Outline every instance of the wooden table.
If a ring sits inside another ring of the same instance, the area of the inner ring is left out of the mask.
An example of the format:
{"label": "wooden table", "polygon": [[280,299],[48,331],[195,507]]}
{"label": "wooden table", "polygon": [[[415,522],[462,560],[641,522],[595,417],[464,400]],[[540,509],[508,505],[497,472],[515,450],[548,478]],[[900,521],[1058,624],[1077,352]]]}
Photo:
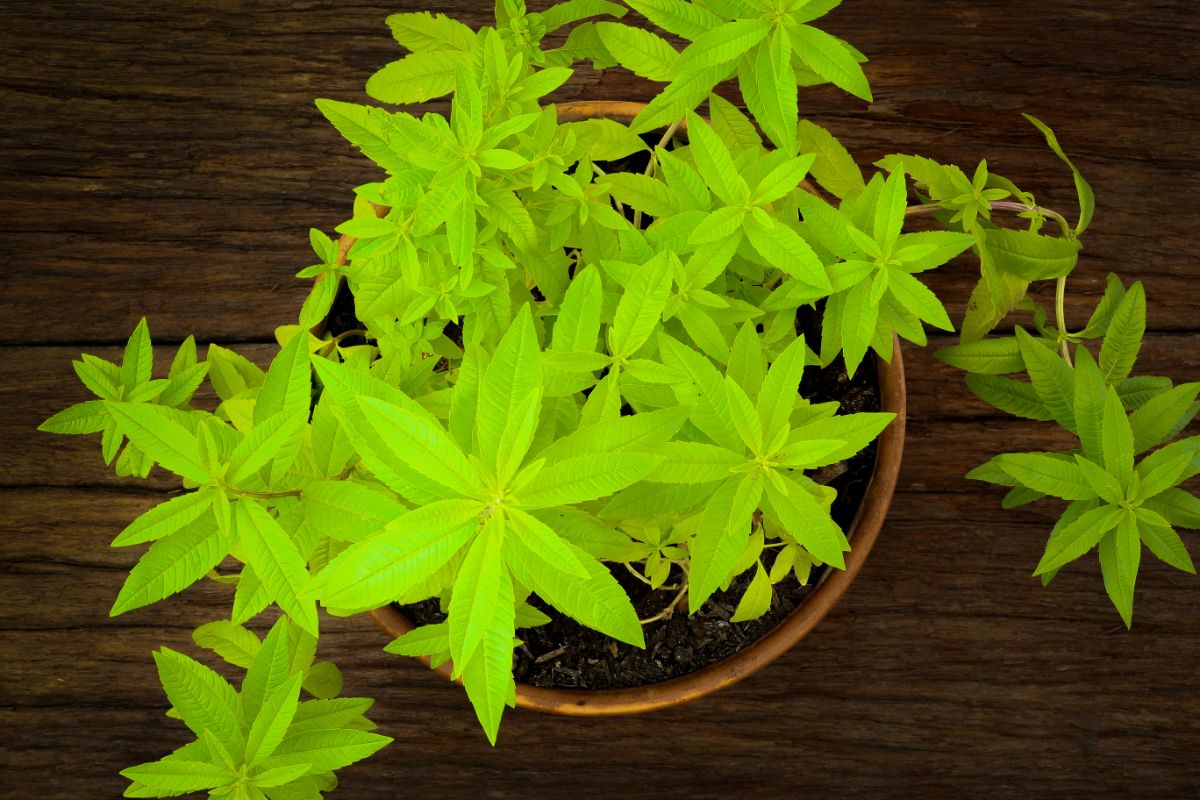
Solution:
{"label": "wooden table", "polygon": [[[144,312],[157,343],[175,343],[191,332],[266,360],[274,326],[292,321],[306,290],[291,274],[309,262],[306,228],[330,229],[349,214],[350,188],[378,174],[317,115],[314,96],[362,100],[361,86],[373,69],[398,55],[382,22],[386,12],[419,9],[415,2],[59,0],[3,4],[0,49],[3,291],[0,295],[0,396],[5,416],[0,462],[0,797],[97,798],[120,794],[119,768],[156,757],[183,741],[183,726],[166,718],[149,651],[161,645],[189,650],[192,627],[227,613],[227,590],[214,584],[114,620],[106,612],[137,553],[105,547],[115,533],[172,485],[160,475],[145,483],[115,480],[100,460],[96,441],[34,434],[35,424],[66,403],[86,397],[68,363],[82,348],[109,357]],[[853,589],[813,635],[768,670],[718,696],[654,716],[589,721],[511,712],[496,749],[487,747],[461,691],[409,662],[382,654],[383,636],[365,619],[328,620],[322,650],[343,666],[349,693],[378,698],[373,716],[397,743],[346,774],[337,798],[561,797],[946,796],[1190,797],[1200,792],[1200,582],[1146,557],[1138,587],[1134,630],[1125,633],[1105,596],[1095,562],[1070,567],[1046,590],[1029,576],[1057,508],[1049,503],[1003,513],[997,492],[962,479],[963,472],[1001,449],[1031,447],[1043,426],[1000,417],[971,396],[953,371],[907,347],[911,420],[901,485],[880,541]],[[879,101],[869,108],[825,88],[803,94],[803,110],[841,135],[866,164],[896,149],[972,166],[981,157],[1055,207],[1074,209],[1070,176],[1018,113],[1031,112],[1051,124],[1097,189],[1099,209],[1067,307],[1072,323],[1084,321],[1110,269],[1147,282],[1152,311],[1141,372],[1200,380],[1200,289],[1194,253],[1200,248],[1199,30],[1194,2],[1116,0],[849,0],[827,24],[873,57],[867,69]],[[600,77],[584,68],[561,98],[647,99],[650,89],[617,72]],[[958,319],[973,277],[969,266],[936,277]],[[491,4],[456,0],[445,10],[479,23]]]}

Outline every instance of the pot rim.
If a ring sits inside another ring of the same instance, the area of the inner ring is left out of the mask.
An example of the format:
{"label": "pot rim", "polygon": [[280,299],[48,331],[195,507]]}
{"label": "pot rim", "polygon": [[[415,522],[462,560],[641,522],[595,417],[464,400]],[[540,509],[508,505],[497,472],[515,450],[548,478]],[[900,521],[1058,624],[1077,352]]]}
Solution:
{"label": "pot rim", "polygon": [[[580,689],[539,687],[518,682],[516,686],[516,707],[572,716],[611,716],[643,713],[688,702],[725,688],[760,670],[796,645],[828,614],[858,574],[881,531],[898,480],[906,428],[906,390],[900,340],[893,335],[893,360],[889,363],[876,355],[881,410],[897,416],[879,436],[874,471],[848,536],[853,547],[846,557],[846,570],[829,569],[815,589],[772,630],[743,649],[694,672],[665,681],[634,687],[614,689]],[[645,103],[621,101],[576,101],[557,104],[560,120],[574,121],[600,117],[628,123],[645,107]],[[367,613],[392,637],[399,637],[416,627],[395,606],[389,605]],[[344,257],[354,240],[346,235],[339,240],[339,253]],[[448,662],[434,670],[449,679],[452,671]],[[429,667],[428,657],[417,659]]]}

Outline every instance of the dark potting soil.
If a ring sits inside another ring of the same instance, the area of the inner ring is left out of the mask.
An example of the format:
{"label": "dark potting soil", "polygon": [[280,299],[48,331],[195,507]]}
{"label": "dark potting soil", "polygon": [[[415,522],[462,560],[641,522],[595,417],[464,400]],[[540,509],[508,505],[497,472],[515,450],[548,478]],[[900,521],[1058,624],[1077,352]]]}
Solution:
{"label": "dark potting soil", "polygon": [[[643,650],[614,640],[563,615],[534,597],[529,601],[551,617],[551,623],[535,628],[519,630],[516,635],[525,643],[514,652],[514,674],[518,681],[541,687],[600,689],[632,687],[660,682],[699,670],[743,649],[772,630],[812,592],[828,567],[814,569],[807,585],[800,585],[793,573],[774,587],[771,609],[759,619],[736,624],[729,621],[754,574],[753,568],[736,577],[727,591],[717,591],[694,616],[686,614],[686,605],[669,617],[643,626],[646,646]],[[841,356],[827,368],[808,371],[801,385],[801,394],[814,402],[839,401],[841,414],[880,410],[875,361],[867,358],[853,379],[847,377]],[[849,460],[815,471],[810,477],[839,491],[831,511],[834,519],[848,532],[863,498],[875,466],[875,442]],[[611,573],[629,594],[640,619],[654,616],[670,606],[678,590],[652,590],[620,565],[613,564]],[[398,608],[415,623],[422,625],[445,621],[436,598]],[[680,576],[674,571],[664,585],[677,584]],[[775,552],[768,550],[763,560],[769,568]],[[807,328],[802,312],[797,328]],[[815,343],[817,338],[806,330],[806,338]]]}

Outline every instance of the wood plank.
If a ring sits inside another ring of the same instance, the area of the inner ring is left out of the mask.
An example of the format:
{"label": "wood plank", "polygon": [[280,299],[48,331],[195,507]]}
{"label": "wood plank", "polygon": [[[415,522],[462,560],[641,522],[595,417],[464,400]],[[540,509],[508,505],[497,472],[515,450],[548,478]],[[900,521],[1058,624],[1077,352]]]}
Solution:
{"label": "wood plank", "polygon": [[[1083,793],[1099,783],[1143,797],[1147,785],[1182,795],[1199,777],[1189,751],[1198,726],[1188,705],[1177,701],[1200,688],[1191,660],[1200,647],[1200,622],[1193,613],[1197,580],[1149,563],[1139,584],[1138,623],[1132,633],[1119,635],[1093,569],[1071,568],[1044,590],[1029,575],[1030,546],[1044,538],[1044,513],[972,515],[986,535],[953,518],[957,496],[900,494],[883,536],[850,594],[812,636],[774,666],[716,697],[653,716],[587,721],[511,713],[497,750],[472,746],[479,738],[462,693],[420,668],[380,652],[385,637],[364,619],[326,620],[323,644],[345,670],[349,691],[379,698],[375,718],[399,743],[348,775],[344,795],[363,798],[402,773],[411,789],[429,796],[464,797],[470,785],[505,785],[505,769],[515,769],[525,782],[518,796],[563,796],[574,781],[598,787],[595,796],[621,796],[619,788],[648,783],[688,797],[714,797],[741,781],[779,787],[803,780],[816,791],[834,792],[851,774],[856,792],[883,791],[899,774],[907,785],[932,791],[1020,795],[1021,791]],[[0,660],[0,682],[22,688],[6,700],[1,722],[28,732],[9,753],[17,774],[35,775],[57,763],[51,747],[71,748],[82,766],[78,779],[49,784],[49,796],[68,797],[81,786],[116,794],[115,770],[180,741],[179,724],[160,716],[165,704],[154,687],[150,649],[164,645],[194,653],[189,628],[226,611],[224,586],[190,590],[171,602],[129,614],[133,626],[107,620],[103,613],[120,580],[95,534],[140,497],[100,506],[90,518],[62,499],[87,493],[46,490],[6,499],[0,520],[22,540],[30,529],[48,532],[25,552],[9,540],[0,546],[0,597],[33,580],[50,591],[28,598],[41,619],[72,624],[69,630],[31,626],[5,601],[0,623],[3,652],[21,655]],[[469,782],[450,765],[470,753]],[[709,763],[721,773],[717,784],[696,763]],[[56,569],[33,574],[24,570],[49,561]],[[628,748],[628,741],[661,744]],[[78,548],[78,564],[64,554]],[[609,771],[620,763],[619,781]],[[89,730],[107,731],[100,741]]]}
{"label": "wood plank", "polygon": [[[222,3],[189,2],[158,11],[109,0],[65,16],[36,3],[6,12],[20,30],[54,30],[57,58],[46,65],[38,48],[3,46],[0,89],[22,135],[3,142],[4,159],[18,168],[0,179],[0,244],[31,256],[10,261],[6,274],[22,290],[0,297],[0,343],[115,342],[143,312],[151,314],[157,330],[176,340],[194,332],[206,340],[243,341],[265,339],[264,319],[279,323],[293,320],[306,288],[290,276],[309,260],[304,232],[310,225],[329,229],[348,213],[351,187],[377,174],[321,120],[310,100],[317,95],[362,99],[361,84],[374,68],[398,54],[380,21],[406,4],[355,6],[353,15],[323,4],[306,4],[287,16],[268,4],[227,14]],[[1071,209],[1074,195],[1064,170],[1018,113],[1032,111],[1054,125],[1096,186],[1101,205],[1070,311],[1081,316],[1110,268],[1150,280],[1155,326],[1182,331],[1198,327],[1186,254],[1196,251],[1200,212],[1192,201],[1200,181],[1189,143],[1198,118],[1200,91],[1188,70],[1200,51],[1186,3],[1160,4],[1150,16],[1131,2],[1114,3],[1098,13],[1091,2],[948,3],[924,0],[902,4],[862,2],[839,10],[829,23],[869,53],[878,102],[869,107],[821,88],[805,94],[806,113],[844,135],[864,164],[897,149],[970,164],[982,156],[1051,205]],[[584,68],[559,98],[646,99],[652,90],[617,72],[600,77]],[[1102,43],[1065,58],[1059,41],[1064,30],[1099,44],[1119,30],[1122,68],[1115,70]],[[970,289],[972,268],[964,267],[942,285],[957,315]],[[460,4],[469,22],[485,18],[485,5]]]}
{"label": "wood plank", "polygon": [[[362,82],[398,52],[382,23],[388,13],[423,8],[414,2],[336,4],[305,0],[178,0],[169,4],[65,0],[3,7],[0,22],[17,34],[0,40],[0,158],[0,244],[8,255],[0,304],[0,344],[40,345],[1,349],[0,508],[0,763],[0,799],[112,797],[123,790],[117,769],[156,757],[184,739],[155,683],[150,650],[165,645],[191,652],[190,629],[227,613],[228,588],[206,584],[156,606],[109,620],[106,612],[139,548],[112,550],[106,544],[126,523],[176,485],[165,475],[140,483],[112,479],[92,438],[34,435],[34,426],[65,403],[86,399],[68,364],[81,348],[109,357],[144,312],[156,339],[263,343],[296,313],[306,288],[290,276],[308,262],[306,228],[330,229],[348,212],[351,187],[377,175],[315,112],[314,96],[362,101]],[[419,667],[381,652],[384,636],[363,619],[327,620],[322,646],[344,669],[349,693],[378,698],[373,716],[396,744],[343,776],[336,798],[431,797],[780,797],[802,792],[841,797],[1190,797],[1200,794],[1198,581],[1145,557],[1133,632],[1121,632],[1093,564],[1072,565],[1045,590],[1029,574],[1058,506],[1051,501],[1005,513],[996,490],[963,480],[962,473],[995,451],[1036,447],[1047,427],[1000,417],[970,395],[955,372],[909,347],[910,434],[900,485],[884,534],[848,595],[812,635],[773,666],[734,688],[685,707],[642,717],[580,720],[512,712],[495,749],[487,748],[462,692]],[[864,165],[893,150],[969,164],[983,158],[1055,208],[1074,209],[1069,176],[1019,114],[1030,112],[1050,123],[1096,188],[1100,208],[1067,302],[1073,326],[1086,319],[1110,269],[1147,282],[1151,329],[1140,371],[1200,380],[1200,307],[1192,255],[1198,250],[1200,169],[1194,146],[1200,115],[1200,20],[1190,2],[982,0],[855,0],[830,15],[828,28],[863,49],[878,102],[869,107],[825,88],[805,92],[804,111],[845,139]],[[582,71],[560,93],[561,99],[647,99],[653,89],[622,74]],[[930,276],[957,319],[976,270],[967,262]],[[436,8],[479,24],[490,15],[491,3],[453,0]],[[251,344],[237,349],[264,364],[273,348]]]}

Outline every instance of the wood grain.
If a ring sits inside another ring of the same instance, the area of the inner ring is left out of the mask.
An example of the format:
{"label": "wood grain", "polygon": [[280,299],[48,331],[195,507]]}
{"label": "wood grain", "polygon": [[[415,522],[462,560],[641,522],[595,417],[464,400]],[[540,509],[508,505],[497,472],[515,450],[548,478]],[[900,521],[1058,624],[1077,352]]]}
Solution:
{"label": "wood grain", "polygon": [[[35,425],[65,403],[85,399],[68,363],[81,348],[108,357],[144,312],[157,341],[231,342],[260,364],[270,358],[273,327],[293,320],[306,288],[291,275],[308,262],[306,228],[332,229],[348,212],[352,187],[377,175],[318,117],[312,98],[361,99],[364,78],[397,52],[381,22],[388,12],[421,8],[411,0],[387,4],[309,0],[180,0],[156,5],[122,0],[57,0],[1,7],[0,66],[0,244],[7,256],[0,302],[0,403],[6,411],[0,450],[0,799],[117,797],[124,783],[114,773],[183,741],[181,726],[166,718],[149,653],[160,645],[189,650],[190,629],[227,612],[228,589],[198,586],[163,604],[110,620],[106,612],[139,548],[113,551],[105,546],[126,523],[173,488],[170,480],[114,481],[91,438],[35,435]],[[967,482],[961,474],[997,450],[1036,447],[1046,426],[996,416],[926,351],[909,348],[910,433],[901,484],[883,535],[849,595],[802,645],[753,679],[690,706],[642,717],[583,720],[510,713],[496,749],[487,748],[461,691],[407,662],[382,654],[383,635],[364,619],[329,620],[322,647],[345,671],[348,693],[378,698],[373,716],[397,743],[347,774],[335,797],[784,797],[803,792],[842,797],[1191,797],[1200,793],[1200,582],[1148,559],[1139,578],[1134,631],[1122,632],[1093,564],[1071,566],[1046,590],[1028,576],[1057,508],[1050,502],[1004,513],[996,491]],[[1147,282],[1151,329],[1140,371],[1200,380],[1199,161],[1195,133],[1200,122],[1200,24],[1191,1],[849,0],[827,25],[866,52],[877,102],[869,107],[822,88],[804,94],[804,111],[845,139],[865,164],[896,150],[969,164],[981,158],[1058,209],[1074,210],[1069,175],[1019,114],[1031,112],[1051,124],[1097,190],[1099,211],[1070,291],[1069,318],[1085,320],[1110,270]],[[581,71],[559,97],[646,100],[652,90],[622,74]],[[975,277],[966,262],[933,278],[957,317]],[[453,0],[435,8],[480,24],[491,4]]]}

